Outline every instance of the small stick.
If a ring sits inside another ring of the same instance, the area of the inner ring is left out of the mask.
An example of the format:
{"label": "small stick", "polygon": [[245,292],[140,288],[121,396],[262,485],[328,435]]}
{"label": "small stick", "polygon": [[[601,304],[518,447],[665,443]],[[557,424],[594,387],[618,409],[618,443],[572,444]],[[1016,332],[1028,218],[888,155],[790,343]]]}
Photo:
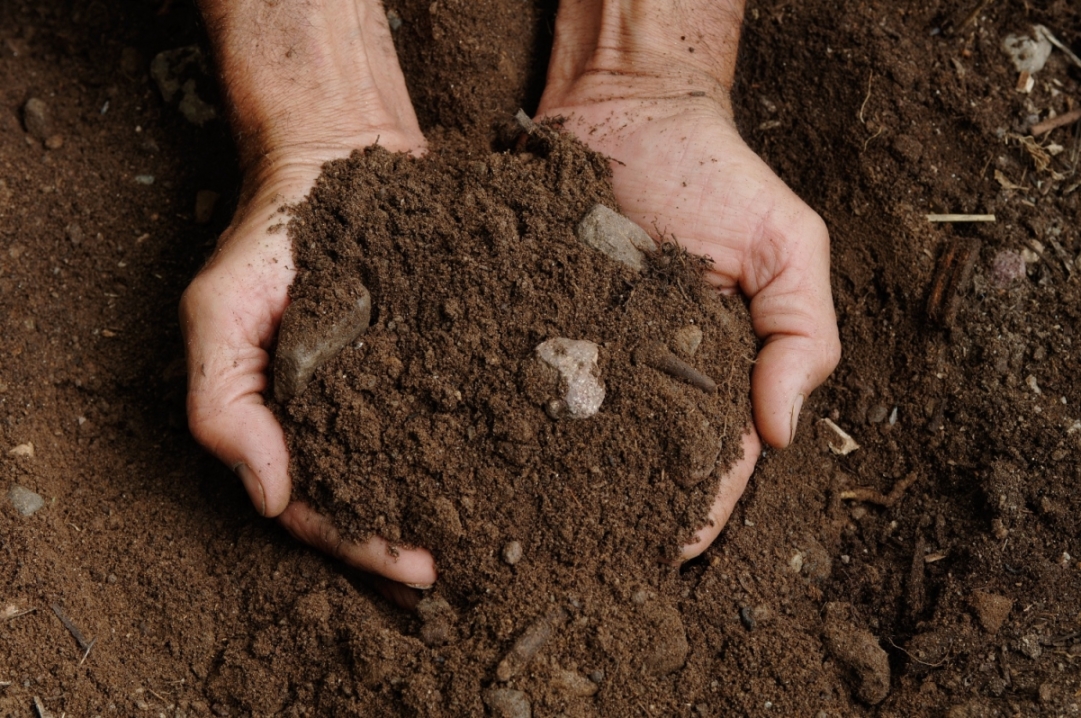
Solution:
{"label": "small stick", "polygon": [[889,494],[884,495],[873,489],[863,487],[839,492],[839,498],[843,500],[851,500],[874,504],[889,508],[896,504],[907,490],[918,480],[917,472],[912,472],[895,484]]}
{"label": "small stick", "polygon": [[927,314],[932,323],[951,329],[961,304],[961,293],[967,288],[975,262],[981,247],[980,241],[976,239],[959,237],[950,242],[939,258],[928,299]]}
{"label": "small stick", "polygon": [[936,223],[955,223],[978,222],[996,222],[996,216],[993,214],[927,214],[926,217],[929,222]]}
{"label": "small stick", "polygon": [[86,647],[84,655],[78,664],[80,668],[86,660],[89,654],[91,649],[95,644],[97,639],[95,638],[91,640],[88,646]]}
{"label": "small stick", "polygon": [[1063,114],[1051,119],[1046,120],[1030,127],[1030,134],[1035,135],[1043,134],[1055,129],[1068,125],[1081,119],[1081,109],[1077,109]]}
{"label": "small stick", "polygon": [[37,711],[39,718],[52,718],[52,714],[46,709],[38,696],[34,696],[33,699],[36,711]]}
{"label": "small stick", "polygon": [[93,643],[87,641],[81,632],[65,614],[57,602],[50,605],[52,610],[75,639],[80,647],[88,652]]}
{"label": "small stick", "polygon": [[644,364],[698,388],[707,393],[714,393],[718,389],[715,381],[677,357],[660,343],[650,343],[637,348],[634,352],[633,357],[636,363]]}
{"label": "small stick", "polygon": [[0,682],[0,688],[5,688],[13,684],[10,682]]}
{"label": "small stick", "polygon": [[5,617],[9,621],[14,619],[31,613],[36,612],[37,608],[33,607],[24,610],[13,613]]}

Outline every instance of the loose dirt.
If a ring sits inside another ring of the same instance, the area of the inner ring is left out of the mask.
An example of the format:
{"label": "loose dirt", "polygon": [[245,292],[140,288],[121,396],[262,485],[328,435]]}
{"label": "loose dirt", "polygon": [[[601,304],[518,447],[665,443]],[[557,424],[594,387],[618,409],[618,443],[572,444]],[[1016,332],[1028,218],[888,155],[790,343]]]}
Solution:
{"label": "loose dirt", "polygon": [[[365,578],[307,550],[254,514],[235,478],[196,448],[184,430],[182,349],[175,317],[179,295],[226,223],[238,189],[225,129],[215,120],[198,129],[162,99],[148,72],[156,53],[202,41],[193,10],[186,3],[8,3],[0,6],[0,351],[0,577],[0,714],[32,717],[36,698],[52,715],[440,715],[455,705],[515,706],[515,695],[488,692],[508,652],[522,636],[552,635],[513,682],[552,690],[534,703],[535,715],[609,715],[617,698],[633,706],[619,713],[697,715],[1069,715],[1079,710],[1081,605],[1079,349],[1081,220],[1076,125],[1026,142],[1030,125],[1078,106],[1081,71],[1055,50],[1026,95],[1001,45],[1005,36],[1040,22],[1076,52],[1081,49],[1081,14],[1071,3],[816,2],[750,3],[735,93],[737,121],[749,143],[825,219],[832,232],[833,285],[845,355],[835,375],[809,399],[794,447],[766,454],[726,531],[703,557],[667,574],[655,563],[643,594],[623,576],[602,577],[607,600],[536,608],[490,626],[475,659],[465,648],[463,598],[450,591],[411,614],[387,604]],[[395,37],[424,128],[435,141],[471,126],[483,138],[536,98],[551,5],[392,2],[403,24]],[[951,326],[930,321],[927,309],[939,264],[957,240],[979,240],[970,280],[961,284]],[[504,564],[505,532],[493,535],[491,567],[511,579],[531,567],[536,531],[518,537],[519,563]],[[51,145],[25,131],[23,107],[33,97],[47,104]],[[665,675],[623,679],[606,654],[636,654]],[[977,225],[931,225],[926,213],[994,213],[997,222]],[[13,483],[43,496],[42,508],[24,517],[6,499]],[[195,196],[208,189],[222,196],[208,224],[195,224]],[[843,457],[829,450],[838,438],[820,419],[829,417],[861,446]],[[637,647],[634,634],[594,629],[643,622],[659,640]],[[895,498],[888,506],[840,498],[859,487]],[[56,603],[92,648],[87,654],[50,607]]]}

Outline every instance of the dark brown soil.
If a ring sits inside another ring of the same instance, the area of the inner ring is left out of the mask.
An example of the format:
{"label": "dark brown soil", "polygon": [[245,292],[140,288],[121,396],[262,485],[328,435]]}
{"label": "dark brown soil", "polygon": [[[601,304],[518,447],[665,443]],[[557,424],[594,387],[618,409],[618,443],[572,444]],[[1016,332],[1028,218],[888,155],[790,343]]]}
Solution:
{"label": "dark brown soil", "polygon": [[[1081,534],[1081,441],[1078,258],[1081,247],[1077,127],[1058,129],[1040,143],[1064,147],[1044,169],[1019,139],[1033,120],[1081,100],[1081,72],[1056,50],[1028,95],[1015,92],[1016,73],[1000,48],[1005,35],[1041,22],[1076,51],[1081,50],[1081,14],[1072,2],[751,2],[735,96],[739,124],[749,142],[827,222],[833,238],[833,282],[846,354],[836,374],[810,399],[793,449],[768,453],[727,529],[705,556],[655,584],[677,600],[688,647],[687,667],[655,680],[602,681],[598,696],[538,707],[535,715],[610,715],[616,695],[633,704],[630,714],[726,715],[1072,715],[1081,710]],[[237,184],[220,123],[196,129],[162,101],[146,70],[156,52],[199,41],[198,28],[186,3],[76,3],[0,4],[0,317],[0,445],[5,483],[0,490],[0,633],[0,715],[33,716],[35,695],[53,715],[439,715],[442,703],[466,694],[473,674],[451,662],[473,658],[422,643],[420,626],[438,621],[438,605],[423,619],[390,607],[360,577],[302,547],[253,512],[232,475],[200,452],[184,431],[182,347],[175,319],[178,297],[227,221]],[[402,2],[400,48],[426,131],[469,123],[487,128],[536,96],[535,49],[543,46],[551,7],[488,4]],[[955,237],[981,241],[951,329],[929,322],[926,303],[944,250]],[[530,680],[557,682],[556,670],[594,671],[572,644],[581,635],[602,652],[629,638],[578,628],[576,614],[543,653],[577,662],[539,662]],[[64,145],[49,150],[24,131],[22,108],[31,96],[46,101]],[[884,494],[913,474],[914,482],[889,506],[841,499],[843,491],[863,486]],[[29,518],[18,515],[5,497],[14,482],[42,494],[46,506]],[[949,226],[926,223],[927,212],[994,212],[994,224]],[[1026,272],[1004,285],[995,281],[996,256],[1026,251]],[[224,195],[209,225],[193,223],[195,192],[210,189]],[[830,417],[862,446],[844,458],[829,451],[833,434],[819,419]],[[611,609],[636,616],[635,590],[614,576]],[[484,76],[453,89],[436,73],[452,67],[486,67]],[[507,650],[534,613],[487,633]],[[88,656],[50,608],[55,602],[93,645]],[[672,614],[648,615],[657,635],[671,635]],[[679,702],[650,703],[660,689]],[[490,70],[498,54],[514,69]],[[34,456],[7,453],[31,442]]]}
{"label": "dark brown soil", "polygon": [[[682,589],[673,566],[678,550],[705,521],[722,473],[741,456],[740,437],[750,420],[749,379],[755,344],[747,312],[739,298],[721,298],[701,277],[703,265],[668,243],[640,274],[578,241],[577,224],[597,202],[613,206],[606,161],[553,129],[537,128],[522,152],[488,153],[463,140],[434,148],[424,160],[373,149],[331,165],[290,226],[299,269],[291,294],[298,306],[329,307],[328,297],[352,277],[370,287],[376,320],[363,336],[317,372],[308,388],[282,408],[297,493],[357,541],[377,533],[391,541],[430,548],[441,572],[439,583],[423,600],[420,637],[433,651],[407,644],[393,660],[412,663],[442,694],[430,702],[449,715],[482,714],[482,695],[510,641],[552,610],[570,612],[574,622],[556,629],[541,654],[508,684],[529,694],[537,711],[581,710],[588,692],[604,714],[624,714],[643,697],[658,705],[678,706],[670,681],[642,679],[643,661],[652,677],[683,667],[686,642],[670,656],[655,634],[659,620],[676,636],[685,634],[676,606]],[[557,406],[564,389],[557,371],[536,357],[535,347],[560,337],[599,344],[599,376],[607,392],[598,415],[575,419]],[[694,325],[704,338],[688,361],[717,375],[720,390],[709,393],[642,363],[643,352],[658,344],[675,347],[677,332]],[[302,328],[317,336],[321,325],[313,321]],[[513,542],[518,559],[502,555]],[[638,684],[630,694],[616,687]]]}

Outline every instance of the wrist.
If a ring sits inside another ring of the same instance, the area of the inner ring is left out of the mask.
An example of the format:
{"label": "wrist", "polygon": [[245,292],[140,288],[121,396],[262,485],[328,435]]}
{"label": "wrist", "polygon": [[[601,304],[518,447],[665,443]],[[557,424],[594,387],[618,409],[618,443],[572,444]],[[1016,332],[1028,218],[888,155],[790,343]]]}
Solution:
{"label": "wrist", "polygon": [[263,172],[285,161],[310,159],[322,161],[347,155],[352,149],[378,142],[395,151],[420,150],[424,144],[396,57],[387,22],[379,0],[310,0],[302,4],[289,1],[272,3],[256,0],[199,0],[218,63],[243,169]]}
{"label": "wrist", "polygon": [[726,106],[734,75],[743,12],[744,0],[690,0],[676,4],[666,0],[563,0],[560,5],[543,106],[556,107],[579,104],[585,95],[592,101],[607,99],[656,99],[686,96],[720,98]]}

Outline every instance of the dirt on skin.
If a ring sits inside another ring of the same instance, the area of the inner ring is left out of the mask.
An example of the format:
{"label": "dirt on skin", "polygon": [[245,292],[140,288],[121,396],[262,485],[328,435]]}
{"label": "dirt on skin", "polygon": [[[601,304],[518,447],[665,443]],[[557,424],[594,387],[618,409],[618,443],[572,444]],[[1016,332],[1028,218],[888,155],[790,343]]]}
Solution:
{"label": "dirt on skin", "polygon": [[[735,94],[737,122],[751,146],[827,221],[832,234],[833,283],[845,355],[835,375],[808,400],[793,449],[767,453],[724,534],[704,556],[669,578],[688,646],[686,666],[648,684],[680,697],[679,706],[638,701],[632,713],[694,715],[1071,715],[1081,710],[1079,523],[1081,466],[1078,255],[1081,249],[1076,126],[1024,141],[1033,122],[1078,106],[1081,72],[1055,49],[1029,94],[1016,92],[1018,75],[1001,48],[1004,37],[1040,22],[1075,52],[1081,50],[1081,17],[1073,3],[815,2],[749,4]],[[392,608],[357,575],[302,547],[252,511],[236,479],[197,449],[184,430],[182,347],[174,315],[180,294],[228,220],[237,185],[221,123],[194,128],[162,99],[147,70],[156,53],[201,41],[192,8],[183,3],[90,2],[0,5],[0,295],[0,460],[5,480],[0,499],[0,685],[0,714],[34,717],[34,697],[53,715],[390,715],[437,712],[433,696],[459,695],[419,667],[440,655],[417,637],[443,610],[430,605],[427,619]],[[536,64],[524,65],[544,43],[551,6],[475,7],[436,38],[431,2],[391,4],[403,23],[396,37],[426,131],[493,122],[535,102]],[[931,323],[927,303],[940,264],[954,239],[981,241],[950,328]],[[458,103],[490,117],[445,109],[424,58],[488,68]],[[46,102],[60,147],[27,134],[23,107],[34,96]],[[636,685],[604,685],[595,697],[575,697],[575,711],[602,716],[605,691],[631,697]],[[925,221],[929,212],[995,213],[994,224],[941,225]],[[42,495],[44,507],[24,518],[6,498],[13,483]],[[194,202],[200,189],[223,195],[208,225],[194,223]],[[861,446],[843,457],[830,451],[840,440],[820,418],[830,418]],[[888,496],[901,481],[893,500],[877,503],[841,498],[858,487]],[[92,646],[88,654],[50,608],[55,603]],[[505,52],[516,72],[491,71],[492,52]],[[560,678],[546,660],[535,674],[553,686]],[[520,626],[499,633],[508,650]],[[566,647],[553,641],[543,655],[559,655]],[[637,611],[632,592],[618,606]]]}

